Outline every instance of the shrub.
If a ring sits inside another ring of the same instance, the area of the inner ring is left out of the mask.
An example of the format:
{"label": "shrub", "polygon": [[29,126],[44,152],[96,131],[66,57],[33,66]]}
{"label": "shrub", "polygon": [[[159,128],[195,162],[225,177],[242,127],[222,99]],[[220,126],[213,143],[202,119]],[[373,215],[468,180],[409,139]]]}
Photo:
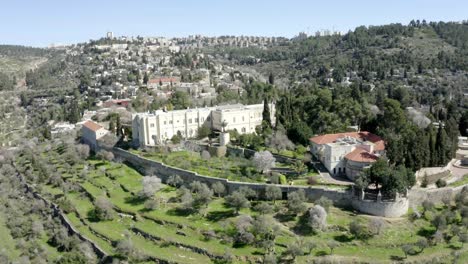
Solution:
{"label": "shrub", "polygon": [[426,188],[428,184],[428,179],[427,175],[424,175],[423,179],[421,183],[421,187],[424,188]]}
{"label": "shrub", "polygon": [[349,232],[356,238],[363,240],[365,240],[371,237],[372,237],[373,234],[372,233],[366,225],[357,220],[353,220],[349,225]]}
{"label": "shrub", "polygon": [[287,179],[285,175],[281,174],[279,174],[279,183],[283,185],[287,184]]}
{"label": "shrub", "polygon": [[167,180],[167,184],[174,187],[178,187],[182,185],[183,183],[183,182],[182,178],[178,175],[171,175]]}
{"label": "shrub", "polygon": [[310,185],[314,185],[318,184],[318,179],[317,181],[316,177],[311,176],[307,178],[307,184]]}
{"label": "shrub", "polygon": [[333,205],[333,202],[329,199],[323,196],[321,196],[316,202],[315,200],[315,204],[322,206],[328,213],[329,211],[329,207]]}
{"label": "shrub", "polygon": [[445,187],[447,184],[447,182],[443,179],[438,179],[436,182],[436,186],[439,188]]}

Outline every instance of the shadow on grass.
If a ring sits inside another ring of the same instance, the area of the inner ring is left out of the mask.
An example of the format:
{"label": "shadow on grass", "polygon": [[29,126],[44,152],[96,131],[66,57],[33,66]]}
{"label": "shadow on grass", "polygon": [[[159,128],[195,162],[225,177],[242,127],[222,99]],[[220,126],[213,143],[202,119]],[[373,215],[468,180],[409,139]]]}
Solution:
{"label": "shadow on grass", "polygon": [[230,217],[234,217],[236,214],[234,210],[229,210],[225,211],[213,211],[208,213],[206,217],[209,221],[213,221],[214,222],[222,220]]}
{"label": "shadow on grass", "polygon": [[301,235],[309,235],[314,233],[312,228],[308,225],[308,215],[309,214],[305,213],[303,215],[299,217],[297,224],[294,226],[293,230],[296,234]]}
{"label": "shadow on grass", "polygon": [[325,250],[321,250],[317,251],[315,255],[318,256],[324,256],[329,255],[329,252]]}
{"label": "shadow on grass", "polygon": [[355,239],[354,238],[353,236],[348,236],[350,235],[341,234],[343,235],[337,235],[333,237],[334,239],[335,240],[339,242],[344,243],[350,242]]}
{"label": "shadow on grass", "polygon": [[401,261],[405,260],[405,257],[393,255],[389,257],[391,258],[390,259],[393,261]]}
{"label": "shadow on grass", "polygon": [[146,198],[138,196],[130,196],[125,198],[125,203],[129,204],[133,206],[140,205],[146,201]]}
{"label": "shadow on grass", "polygon": [[91,210],[89,210],[87,214],[87,217],[88,221],[92,222],[96,223],[94,222],[98,222],[100,221],[96,214],[95,210],[93,209]]}
{"label": "shadow on grass", "polygon": [[175,208],[167,211],[167,215],[174,216],[190,216],[188,215],[192,214],[192,210],[179,208]]}
{"label": "shadow on grass", "polygon": [[296,217],[297,216],[288,213],[279,213],[275,215],[275,218],[280,222],[285,222],[294,221]]}
{"label": "shadow on grass", "polygon": [[436,228],[429,226],[425,226],[427,227],[423,227],[416,233],[420,236],[423,236],[427,238],[435,234],[437,230],[436,229]]}

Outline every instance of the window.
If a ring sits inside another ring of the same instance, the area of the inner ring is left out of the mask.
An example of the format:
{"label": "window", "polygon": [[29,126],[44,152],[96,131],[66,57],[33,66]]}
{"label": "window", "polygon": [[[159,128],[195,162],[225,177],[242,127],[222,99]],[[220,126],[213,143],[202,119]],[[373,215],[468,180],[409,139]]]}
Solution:
{"label": "window", "polygon": [[243,115],[242,117],[242,121],[245,121],[245,119]]}
{"label": "window", "polygon": [[246,128],[244,127],[240,130],[244,133],[246,132]]}
{"label": "window", "polygon": [[169,124],[173,124],[173,121],[171,120],[170,119]]}
{"label": "window", "polygon": [[192,124],[190,123],[192,123],[192,119],[188,119],[188,123]]}
{"label": "window", "polygon": [[154,127],[154,123],[151,123],[150,126],[152,129]]}
{"label": "window", "polygon": [[207,119],[207,121],[210,121],[210,116],[208,116]]}
{"label": "window", "polygon": [[233,123],[237,122],[236,121],[236,118],[234,116],[233,118]]}
{"label": "window", "polygon": [[199,119],[200,118],[195,118],[195,122],[198,123]]}
{"label": "window", "polygon": [[166,121],[164,121],[164,125],[166,125]]}

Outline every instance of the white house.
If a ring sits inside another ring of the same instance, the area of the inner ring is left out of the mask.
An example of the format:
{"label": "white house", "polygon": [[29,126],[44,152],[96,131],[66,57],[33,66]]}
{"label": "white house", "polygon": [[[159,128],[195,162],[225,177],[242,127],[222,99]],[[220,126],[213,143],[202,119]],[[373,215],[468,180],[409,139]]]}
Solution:
{"label": "white house", "polygon": [[[239,134],[254,133],[256,127],[262,124],[263,118],[262,116],[264,104],[250,105],[245,106],[237,103],[237,105],[230,105],[170,111],[166,112],[161,110],[158,110],[152,113],[137,113],[132,115],[132,129],[133,139],[141,146],[154,146],[163,143],[178,134],[185,138],[192,138],[197,136],[198,128],[203,125],[215,130],[221,131],[224,123],[226,130],[237,130]],[[275,122],[275,103],[269,105],[273,125]]]}

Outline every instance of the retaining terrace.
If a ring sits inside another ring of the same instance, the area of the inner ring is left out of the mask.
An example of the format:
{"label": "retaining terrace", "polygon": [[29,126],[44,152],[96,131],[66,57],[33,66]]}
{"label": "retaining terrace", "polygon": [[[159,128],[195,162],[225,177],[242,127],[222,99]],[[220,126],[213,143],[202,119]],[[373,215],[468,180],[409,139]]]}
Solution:
{"label": "retaining terrace", "polygon": [[[402,198],[391,201],[378,201],[375,199],[362,199],[356,198],[351,189],[344,190],[336,189],[330,189],[312,186],[303,186],[277,185],[283,191],[283,198],[287,198],[287,194],[294,191],[303,190],[308,198],[313,201],[317,200],[321,197],[325,197],[333,201],[335,205],[342,206],[351,207],[364,213],[387,217],[399,217],[407,213],[410,202],[408,198]],[[115,156],[129,163],[142,174],[149,174],[153,173],[160,177],[163,182],[167,182],[168,178],[173,175],[178,175],[186,182],[200,181],[209,185],[219,182],[223,184],[226,188],[228,193],[232,193],[242,187],[250,188],[256,191],[260,194],[264,194],[265,188],[271,184],[259,183],[253,183],[230,181],[226,179],[207,176],[190,171],[170,166],[163,163],[145,158],[119,148],[108,148],[107,150],[113,152]],[[427,193],[409,192],[413,194],[414,203],[422,203],[424,197],[430,196]],[[247,155],[244,149],[233,149],[229,151],[236,151],[236,155],[242,155],[247,156],[251,154],[249,149]]]}

